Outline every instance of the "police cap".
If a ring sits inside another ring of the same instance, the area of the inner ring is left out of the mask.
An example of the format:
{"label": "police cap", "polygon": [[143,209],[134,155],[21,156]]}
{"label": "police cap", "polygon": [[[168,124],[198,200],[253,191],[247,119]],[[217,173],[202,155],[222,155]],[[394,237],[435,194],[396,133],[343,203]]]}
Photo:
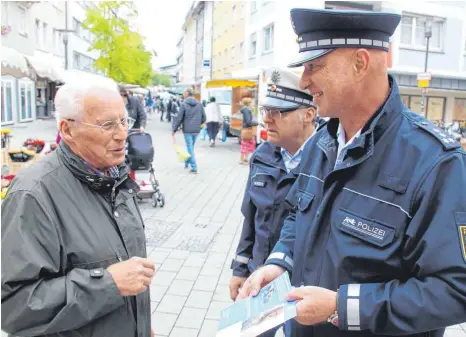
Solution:
{"label": "police cap", "polygon": [[377,49],[387,51],[389,50],[389,39],[393,34],[401,19],[400,14],[381,12],[353,11],[328,10],[295,8],[291,10],[291,18],[293,29],[298,36],[297,40],[299,47],[299,53],[288,66],[291,67],[298,67],[306,63],[331,52],[337,48],[356,48]]}
{"label": "police cap", "polygon": [[271,68],[266,71],[267,92],[262,106],[269,108],[286,109],[290,109],[297,108],[301,106],[315,106],[312,95],[305,91],[299,89],[299,85],[300,77],[287,69]]}

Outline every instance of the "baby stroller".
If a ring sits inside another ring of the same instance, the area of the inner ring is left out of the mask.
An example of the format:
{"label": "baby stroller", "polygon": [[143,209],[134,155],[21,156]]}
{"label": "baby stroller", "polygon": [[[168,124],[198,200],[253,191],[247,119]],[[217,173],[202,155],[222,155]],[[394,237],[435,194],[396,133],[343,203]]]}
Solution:
{"label": "baby stroller", "polygon": [[[142,133],[136,129],[130,129],[127,139],[126,162],[129,168],[131,178],[138,183],[140,190],[137,195],[139,200],[152,198],[152,207],[164,207],[165,203],[165,198],[159,188],[159,183],[155,176],[155,172],[152,165],[154,154],[151,135],[147,133]],[[149,181],[141,180],[136,179],[136,171],[147,170],[149,174]]]}

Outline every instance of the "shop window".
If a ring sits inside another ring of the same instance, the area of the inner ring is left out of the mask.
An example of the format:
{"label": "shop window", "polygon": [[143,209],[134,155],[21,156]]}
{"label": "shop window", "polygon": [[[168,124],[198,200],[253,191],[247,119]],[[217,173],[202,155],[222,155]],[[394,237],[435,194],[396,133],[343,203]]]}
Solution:
{"label": "shop window", "polygon": [[2,98],[1,107],[1,123],[10,123],[14,122],[13,115],[14,117],[13,110],[13,81],[11,80],[1,79],[1,100]]}
{"label": "shop window", "polygon": [[425,115],[422,112],[422,97],[420,96],[410,96],[410,102],[409,107],[412,111],[417,113],[421,115]]}
{"label": "shop window", "polygon": [[446,98],[440,97],[428,97],[427,100],[427,119],[431,120],[432,121],[439,121],[443,120],[444,111],[445,99]]}
{"label": "shop window", "polygon": [[20,121],[32,120],[33,116],[33,104],[35,96],[33,90],[33,83],[28,81],[29,82],[23,81],[19,81],[18,94],[20,101],[19,107],[20,109],[19,113]]}
{"label": "shop window", "polygon": [[455,121],[466,121],[466,98],[455,98],[454,108],[453,115],[452,119]]}

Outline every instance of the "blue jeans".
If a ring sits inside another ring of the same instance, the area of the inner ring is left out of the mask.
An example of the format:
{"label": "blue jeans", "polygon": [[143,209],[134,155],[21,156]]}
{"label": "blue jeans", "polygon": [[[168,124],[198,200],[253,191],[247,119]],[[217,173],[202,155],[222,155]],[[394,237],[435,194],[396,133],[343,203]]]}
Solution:
{"label": "blue jeans", "polygon": [[185,166],[191,165],[192,170],[197,170],[197,166],[195,158],[194,149],[194,147],[198,133],[184,133],[184,137],[186,145],[187,151],[190,154],[190,158],[186,161],[185,162]]}

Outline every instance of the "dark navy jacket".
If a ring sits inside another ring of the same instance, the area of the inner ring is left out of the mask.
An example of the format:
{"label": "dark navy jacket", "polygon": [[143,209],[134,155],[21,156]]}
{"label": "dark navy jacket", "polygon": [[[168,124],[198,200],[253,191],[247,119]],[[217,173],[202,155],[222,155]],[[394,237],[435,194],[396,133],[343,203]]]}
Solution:
{"label": "dark navy jacket", "polygon": [[279,238],[284,221],[288,215],[290,208],[284,200],[297,176],[298,167],[288,173],[280,152],[280,148],[269,142],[265,142],[257,148],[250,160],[250,172],[242,206],[242,212],[245,218],[241,235],[235,258],[232,263],[233,275],[244,277],[248,276],[259,267],[263,265]]}
{"label": "dark navy jacket", "polygon": [[428,336],[443,336],[445,327],[466,321],[466,153],[447,135],[420,116],[410,111],[402,103],[396,83],[391,77],[391,93],[384,105],[350,146],[344,150],[344,160],[336,166],[338,119],[331,119],[306,145],[300,167],[300,174],[286,200],[295,207],[285,222],[280,239],[266,263],[281,265],[291,272],[293,286],[312,285],[338,291],[339,328],[329,324],[301,326],[293,320],[294,336],[319,337],[395,335]]}

